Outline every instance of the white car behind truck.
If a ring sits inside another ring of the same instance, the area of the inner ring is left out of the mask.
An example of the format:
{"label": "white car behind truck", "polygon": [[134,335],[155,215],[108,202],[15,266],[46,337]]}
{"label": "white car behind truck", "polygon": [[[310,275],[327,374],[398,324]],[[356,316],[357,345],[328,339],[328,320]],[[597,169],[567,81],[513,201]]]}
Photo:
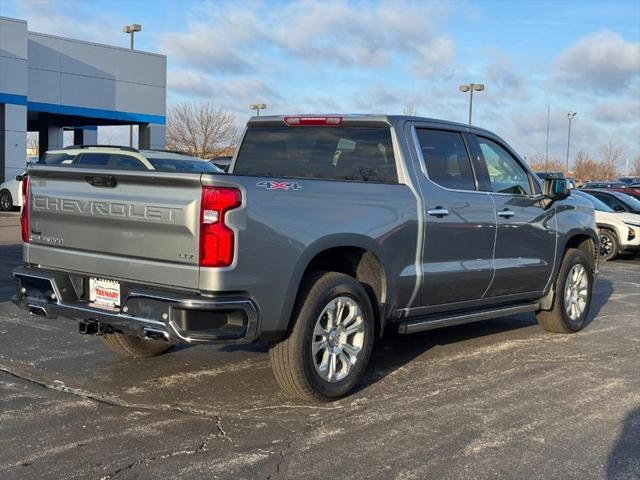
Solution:
{"label": "white car behind truck", "polygon": [[22,206],[22,197],[21,193],[22,189],[22,181],[16,177],[8,180],[0,184],[0,211],[9,211],[21,208]]}
{"label": "white car behind truck", "polygon": [[605,261],[613,260],[622,252],[640,252],[640,215],[626,212],[616,212],[603,202],[592,195],[584,192],[574,190],[572,194],[586,200],[592,204],[594,208],[595,217],[599,232],[600,250],[600,256]]}

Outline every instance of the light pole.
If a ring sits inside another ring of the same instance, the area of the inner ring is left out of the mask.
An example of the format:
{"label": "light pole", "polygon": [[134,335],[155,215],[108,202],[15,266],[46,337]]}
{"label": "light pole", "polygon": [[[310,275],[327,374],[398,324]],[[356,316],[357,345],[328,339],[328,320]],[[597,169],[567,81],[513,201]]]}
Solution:
{"label": "light pole", "polygon": [[472,114],[473,92],[476,91],[483,91],[485,88],[484,84],[468,83],[470,84],[464,84],[459,86],[459,90],[464,93],[468,92],[470,93],[469,102],[469,115],[468,122],[470,126],[472,122]]}
{"label": "light pole", "polygon": [[263,103],[258,103],[256,104],[252,104],[248,107],[252,110],[256,110],[257,114],[257,116],[260,116],[260,110],[263,110],[267,108],[267,105]]}
{"label": "light pole", "polygon": [[567,141],[566,162],[566,168],[567,174],[569,171],[569,159],[570,145],[571,127],[572,121],[575,116],[576,116],[576,112],[572,111],[567,112],[568,122],[568,137]]}
{"label": "light pole", "polygon": [[550,106],[547,106],[547,121],[546,140],[545,161],[545,171],[548,172],[548,157],[549,145],[550,123]]}
{"label": "light pole", "polygon": [[[130,34],[130,49],[134,51],[134,38],[135,32],[140,32],[142,29],[142,25],[138,24],[131,24],[123,27],[123,32],[129,34]],[[133,125],[129,124],[129,146],[132,147],[133,139]]]}

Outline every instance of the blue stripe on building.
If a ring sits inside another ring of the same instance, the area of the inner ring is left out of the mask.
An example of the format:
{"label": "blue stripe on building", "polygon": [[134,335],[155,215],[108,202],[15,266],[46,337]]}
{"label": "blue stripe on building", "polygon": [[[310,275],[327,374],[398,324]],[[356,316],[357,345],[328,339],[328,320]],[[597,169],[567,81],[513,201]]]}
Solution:
{"label": "blue stripe on building", "polygon": [[166,122],[166,116],[136,113],[74,106],[35,102],[28,101],[26,96],[3,93],[0,92],[0,103],[19,105],[25,105],[29,111],[86,117],[134,123],[148,123],[164,125]]}

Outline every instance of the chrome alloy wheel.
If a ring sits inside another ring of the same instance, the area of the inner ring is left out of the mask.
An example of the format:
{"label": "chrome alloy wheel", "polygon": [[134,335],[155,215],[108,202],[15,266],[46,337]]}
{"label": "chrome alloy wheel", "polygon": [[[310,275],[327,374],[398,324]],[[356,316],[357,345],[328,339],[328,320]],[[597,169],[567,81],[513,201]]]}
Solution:
{"label": "chrome alloy wheel", "polygon": [[585,267],[581,264],[576,264],[571,269],[567,278],[565,287],[564,304],[565,310],[570,319],[574,321],[581,317],[587,305],[588,289],[589,279]]}
{"label": "chrome alloy wheel", "polygon": [[600,253],[602,257],[606,258],[612,253],[613,247],[613,243],[611,239],[606,235],[600,235]]}
{"label": "chrome alloy wheel", "polygon": [[332,300],[325,307],[316,322],[313,333],[312,342],[312,355],[316,370],[324,380],[333,383],[342,380],[349,375],[354,366],[358,361],[363,348],[365,338],[365,322],[361,308],[353,298],[341,296]]}

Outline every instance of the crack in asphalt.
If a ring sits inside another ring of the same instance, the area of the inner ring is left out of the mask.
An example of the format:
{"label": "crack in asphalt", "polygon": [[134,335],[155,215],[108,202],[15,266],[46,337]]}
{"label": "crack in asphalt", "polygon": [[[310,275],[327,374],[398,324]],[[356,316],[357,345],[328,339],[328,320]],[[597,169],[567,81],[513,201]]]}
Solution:
{"label": "crack in asphalt", "polygon": [[140,404],[133,404],[114,398],[96,394],[80,389],[69,387],[60,382],[49,383],[38,380],[19,373],[4,366],[0,365],[0,372],[4,372],[12,377],[31,383],[43,388],[73,395],[111,406],[132,409],[140,411],[169,411],[201,418],[214,422],[215,431],[208,434],[200,444],[194,450],[183,450],[145,458],[137,460],[117,469],[101,478],[101,480],[109,480],[126,471],[155,461],[178,456],[200,454],[208,451],[207,446],[212,439],[218,438],[231,443],[231,439],[223,428],[221,416],[188,407],[174,406],[166,404],[155,406]]}
{"label": "crack in asphalt", "polygon": [[181,456],[190,456],[204,453],[208,451],[206,447],[211,440],[218,437],[222,437],[229,442],[230,440],[220,425],[221,421],[220,417],[217,417],[215,423],[216,430],[208,434],[200,444],[194,450],[181,450],[170,453],[152,456],[137,460],[117,469],[110,473],[101,477],[100,480],[109,480],[114,478],[125,471],[131,470],[137,467],[149,464],[159,460]]}
{"label": "crack in asphalt", "polygon": [[274,480],[277,478],[286,478],[289,460],[287,456],[294,448],[294,444],[302,437],[308,434],[315,429],[324,426],[321,418],[314,422],[306,422],[303,430],[298,432],[286,428],[278,422],[276,422],[279,427],[289,432],[287,438],[282,442],[286,444],[284,448],[277,452],[281,459],[276,463],[274,472],[269,474],[266,478],[266,480]]}

